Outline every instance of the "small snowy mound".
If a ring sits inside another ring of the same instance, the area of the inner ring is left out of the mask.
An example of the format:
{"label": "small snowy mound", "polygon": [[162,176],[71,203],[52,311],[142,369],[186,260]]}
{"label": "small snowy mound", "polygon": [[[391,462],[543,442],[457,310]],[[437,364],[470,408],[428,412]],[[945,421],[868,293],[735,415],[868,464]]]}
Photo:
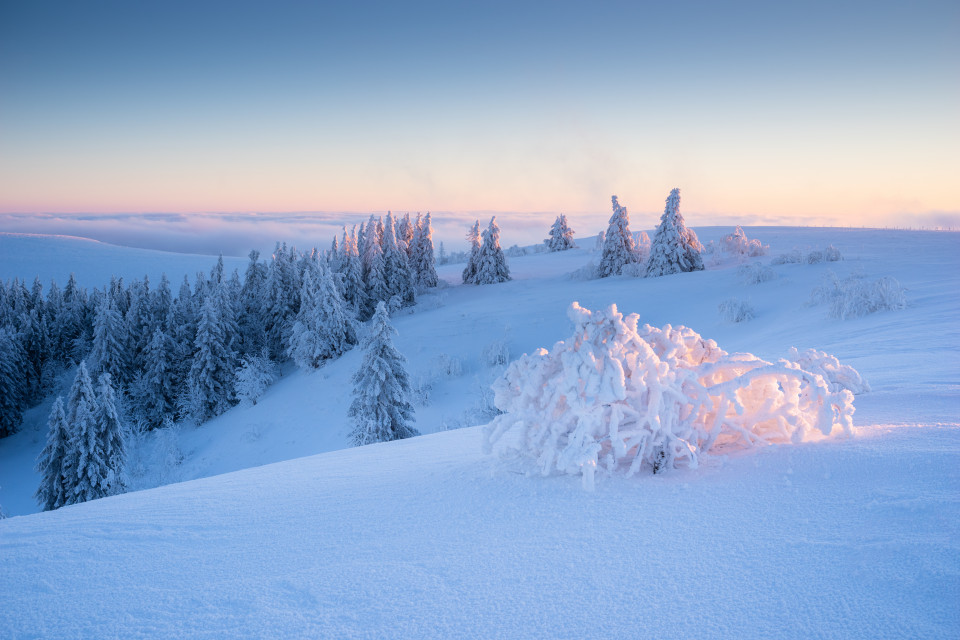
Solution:
{"label": "small snowy mound", "polygon": [[[568,313],[576,328],[571,340],[558,342],[551,352],[541,349],[512,363],[494,385],[496,407],[504,412],[485,428],[486,451],[534,459],[543,476],[556,472],[582,475],[584,488],[592,489],[597,468],[611,474],[632,475],[645,466],[656,472],[671,468],[696,468],[703,454],[721,447],[747,447],[770,442],[798,442],[840,429],[844,434],[852,434],[853,394],[846,388],[831,389],[831,383],[843,383],[850,373],[829,380],[786,359],[772,364],[750,354],[729,354],[687,327],[637,328],[638,315],[621,315],[614,304],[606,311],[589,311],[574,301]],[[825,358],[811,356],[808,351],[802,359],[822,364]]]}

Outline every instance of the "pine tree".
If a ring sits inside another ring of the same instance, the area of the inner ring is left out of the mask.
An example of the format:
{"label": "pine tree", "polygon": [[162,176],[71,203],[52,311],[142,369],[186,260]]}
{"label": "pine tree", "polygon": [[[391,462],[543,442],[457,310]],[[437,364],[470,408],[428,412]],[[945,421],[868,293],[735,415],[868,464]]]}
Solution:
{"label": "pine tree", "polygon": [[405,359],[392,344],[392,335],[397,332],[390,324],[385,304],[380,301],[374,314],[368,334],[363,342],[364,355],[359,369],[352,378],[354,385],[353,398],[348,415],[354,420],[350,438],[356,446],[411,437],[420,434],[413,426],[413,408],[410,402],[410,386],[408,374],[404,368]]}
{"label": "pine tree", "polygon": [[344,228],[344,238],[341,248],[342,253],[341,262],[341,273],[343,284],[345,304],[355,317],[359,317],[366,306],[366,294],[361,260],[357,249],[356,226],[349,236]]}
{"label": "pine tree", "polygon": [[702,247],[693,231],[686,228],[683,218],[679,211],[680,199],[680,191],[675,187],[667,198],[665,210],[653,239],[645,275],[650,278],[674,273],[704,270],[701,254]]}
{"label": "pine tree", "polygon": [[491,284],[505,282],[511,280],[509,268],[499,242],[500,231],[494,216],[483,234],[483,241],[477,262],[477,270],[473,281],[477,284]]}
{"label": "pine tree", "polygon": [[265,351],[260,355],[248,355],[244,357],[236,373],[235,385],[237,395],[239,400],[248,402],[252,405],[256,405],[258,400],[269,385],[273,383],[276,377],[275,372],[276,365],[269,358],[269,354]]}
{"label": "pine tree", "polygon": [[124,440],[125,428],[121,420],[117,406],[116,396],[109,373],[103,373],[98,380],[96,418],[100,447],[103,452],[103,461],[106,466],[106,494],[111,495],[123,492],[125,488],[124,470],[126,465],[126,454]]}
{"label": "pine tree", "polygon": [[266,326],[265,311],[266,307],[264,293],[266,289],[267,269],[264,263],[259,260],[260,253],[253,249],[249,254],[249,261],[240,295],[240,314],[238,320],[241,344],[240,353],[245,355],[256,354],[262,350],[266,343],[265,338]]}
{"label": "pine tree", "polygon": [[574,231],[568,227],[566,215],[562,214],[557,217],[550,230],[550,237],[544,241],[544,242],[551,252],[561,251],[571,249],[576,247],[573,238]]}
{"label": "pine tree", "polygon": [[417,286],[423,288],[430,288],[438,286],[439,280],[436,270],[436,263],[432,238],[431,215],[429,211],[422,220],[418,217],[413,240],[412,267],[415,274]]}
{"label": "pine tree", "polygon": [[12,326],[0,326],[0,438],[8,436],[18,431],[22,420],[22,415],[25,403],[25,390],[22,384],[22,371],[25,365],[25,360],[21,346],[20,337]]}
{"label": "pine tree", "polygon": [[615,194],[612,199],[613,214],[609,220],[609,224],[604,236],[603,251],[597,270],[597,276],[601,278],[611,276],[620,275],[625,265],[637,262],[637,257],[634,247],[633,237],[629,228],[629,216],[626,208],[620,205]]}
{"label": "pine tree", "polygon": [[101,497],[108,494],[108,471],[102,443],[99,433],[97,416],[99,409],[97,400],[85,362],[81,362],[69,393],[66,411],[66,422],[70,437],[63,461],[62,470],[64,481],[64,504],[73,504]]}
{"label": "pine tree", "polygon": [[71,437],[64,410],[62,398],[58,396],[51,411],[48,421],[48,431],[46,444],[37,460],[36,470],[41,476],[41,482],[35,494],[38,503],[42,510],[47,511],[59,508],[66,503],[66,492],[63,471],[63,466],[70,444]]}
{"label": "pine tree", "polygon": [[475,280],[480,256],[481,244],[481,236],[479,228],[479,222],[478,219],[465,237],[471,244],[470,254],[465,268],[462,275],[462,282],[465,284],[475,284]]}
{"label": "pine tree", "polygon": [[223,329],[215,301],[208,299],[203,306],[198,324],[195,346],[195,353],[190,371],[188,384],[194,418],[201,422],[221,414],[231,406],[234,394],[233,389],[234,371],[231,354],[224,343]]}
{"label": "pine tree", "polygon": [[288,354],[300,368],[318,368],[325,360],[338,357],[344,353],[355,340],[350,322],[344,311],[343,302],[333,281],[331,273],[321,264],[317,275],[318,283],[314,285],[314,277],[311,271],[305,272],[301,295],[301,307],[293,327]]}
{"label": "pine tree", "polygon": [[89,358],[95,375],[104,372],[110,373],[113,378],[121,383],[126,381],[127,365],[126,360],[127,350],[126,337],[127,329],[116,303],[113,290],[108,290],[99,297],[93,331],[93,345]]}
{"label": "pine tree", "polygon": [[387,301],[396,299],[404,306],[415,304],[415,296],[407,254],[402,241],[398,240],[392,214],[388,211],[384,224],[383,243],[384,276],[387,288]]}
{"label": "pine tree", "polygon": [[176,407],[177,387],[175,377],[175,370],[172,364],[174,345],[170,337],[161,327],[157,327],[145,352],[145,366],[139,387],[140,397],[137,399],[143,416],[152,428],[158,428],[162,423],[164,418],[173,414]]}

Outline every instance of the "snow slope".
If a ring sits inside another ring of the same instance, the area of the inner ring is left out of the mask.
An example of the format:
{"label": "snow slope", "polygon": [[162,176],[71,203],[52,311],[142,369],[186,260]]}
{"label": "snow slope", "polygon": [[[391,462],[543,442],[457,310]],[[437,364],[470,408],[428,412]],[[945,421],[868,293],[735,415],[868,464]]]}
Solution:
{"label": "snow slope", "polygon": [[0,627],[8,638],[302,638],[624,638],[628,637],[955,638],[960,632],[956,598],[960,590],[960,432],[956,425],[867,428],[854,440],[769,448],[691,472],[602,483],[595,493],[583,492],[574,477],[527,478],[480,456],[480,430],[473,428],[305,458],[0,522]]}
{"label": "snow slope", "polygon": [[[650,280],[619,277],[593,282],[568,276],[597,255],[583,250],[510,259],[513,282],[486,287],[452,286],[424,298],[411,314],[395,317],[398,345],[415,380],[430,384],[429,400],[417,403],[417,426],[424,434],[486,421],[481,390],[499,371],[482,357],[486,346],[502,342],[514,357],[570,336],[565,310],[572,300],[594,309],[613,303],[653,325],[687,324],[725,349],[776,359],[792,347],[825,349],[864,374],[874,390],[856,398],[858,437],[794,446],[777,446],[716,460],[697,471],[599,481],[596,493],[584,493],[575,478],[527,478],[508,465],[481,456],[478,429],[465,429],[345,451],[350,378],[362,355],[355,351],[311,374],[290,369],[255,407],[239,407],[199,427],[186,427],[173,442],[156,437],[155,448],[179,446],[184,462],[147,481],[206,478],[0,522],[0,626],[12,637],[731,637],[957,637],[960,633],[960,517],[960,235],[949,233],[829,229],[747,228],[747,234],[771,245],[770,254],[836,245],[846,258],[841,263],[776,265],[777,279],[757,285],[743,285],[732,264]],[[845,321],[830,318],[824,305],[808,305],[811,292],[828,273],[896,277],[907,289],[908,308]],[[0,504],[13,515],[35,512],[33,460],[43,445],[46,405],[29,412],[23,433],[0,440]],[[758,312],[754,320],[736,325],[722,320],[716,306],[731,296],[750,301]],[[731,228],[696,229],[702,241],[718,239]],[[16,268],[33,270],[43,254],[33,251]],[[454,284],[463,265],[448,265],[440,275]],[[438,364],[459,362],[460,372],[439,373]]]}
{"label": "snow slope", "polygon": [[[185,274],[192,280],[199,270],[208,274],[217,257],[130,248],[72,236],[57,236],[0,232],[0,280],[19,278],[29,288],[38,275],[46,291],[52,279],[63,289],[72,271],[79,285],[89,288],[102,287],[109,282],[112,275],[122,277],[127,281],[148,276],[153,287],[159,282],[162,273],[166,273],[175,295]],[[238,268],[242,277],[248,260],[244,258],[224,257],[227,273]]]}
{"label": "snow slope", "polygon": [[[481,410],[483,391],[501,369],[484,363],[483,352],[488,345],[503,341],[513,358],[568,337],[572,329],[565,310],[574,299],[595,310],[615,302],[624,313],[635,312],[649,325],[686,324],[730,352],[747,351],[769,360],[784,356],[790,347],[822,349],[861,371],[874,390],[856,399],[855,424],[956,422],[960,407],[960,361],[939,354],[960,354],[960,253],[960,234],[950,233],[846,229],[748,228],[746,233],[772,246],[764,261],[796,247],[806,252],[834,243],[846,258],[839,263],[777,265],[778,279],[757,285],[743,285],[732,263],[700,272],[647,279],[617,277],[591,281],[572,280],[569,274],[599,256],[584,249],[511,259],[513,282],[490,286],[452,286],[422,298],[411,314],[393,318],[399,332],[395,344],[406,357],[413,382],[431,387],[428,400],[415,403],[418,428],[423,434],[486,422],[491,415]],[[197,428],[185,427],[177,443],[185,457],[182,465],[134,483],[134,487],[197,478],[347,447],[347,414],[350,398],[350,377],[359,365],[361,353],[353,351],[315,372],[290,370],[254,407],[239,407]],[[885,275],[895,276],[907,289],[908,309],[844,321],[831,319],[824,305],[808,306],[811,292],[831,270],[841,276],[858,271],[873,279]],[[0,442],[0,504],[8,514],[18,515],[37,511],[32,495],[40,479],[31,470],[45,439],[49,402],[27,413],[23,432]],[[758,313],[753,321],[733,325],[721,319],[717,305],[732,296],[751,301]],[[24,252],[23,271],[34,271],[44,263],[41,251]],[[697,228],[702,242],[720,238],[732,228]],[[441,278],[458,283],[463,264],[440,267]],[[438,371],[439,362],[458,361],[460,374],[448,376]],[[112,268],[132,268],[127,263],[103,259]],[[179,264],[183,256],[166,253],[171,265]],[[592,238],[580,242],[580,246],[593,247]]]}

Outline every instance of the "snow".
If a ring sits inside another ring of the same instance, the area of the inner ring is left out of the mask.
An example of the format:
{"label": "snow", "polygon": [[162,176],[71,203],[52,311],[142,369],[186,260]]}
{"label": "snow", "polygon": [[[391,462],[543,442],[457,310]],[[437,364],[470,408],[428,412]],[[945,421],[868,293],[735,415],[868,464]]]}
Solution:
{"label": "snow", "polygon": [[[731,637],[957,637],[960,633],[960,458],[960,234],[906,231],[752,227],[744,231],[771,249],[759,262],[777,272],[774,279],[745,285],[735,265],[709,265],[706,271],[645,279],[622,276],[582,282],[568,276],[598,255],[583,248],[508,259],[513,281],[484,287],[459,286],[462,265],[441,265],[437,274],[449,284],[392,318],[412,381],[421,380],[428,402],[415,406],[418,438],[352,449],[348,446],[350,381],[363,355],[357,348],[312,373],[291,369],[252,406],[239,406],[199,427],[185,426],[174,444],[184,456],[182,464],[164,470],[165,479],[194,480],[38,514],[32,497],[40,478],[32,469],[44,443],[52,399],[26,412],[23,432],[0,440],[0,504],[10,517],[0,523],[0,627],[11,637]],[[574,299],[591,310],[616,305],[651,326],[686,325],[732,352],[750,352],[770,362],[811,348],[834,356],[869,380],[870,391],[856,397],[855,438],[763,447],[712,459],[695,470],[598,479],[593,493],[581,491],[577,477],[526,477],[516,465],[483,455],[479,427],[440,433],[445,426],[488,422],[489,385],[504,369],[488,354],[507,351],[513,359],[571,335],[566,309]],[[114,273],[129,278],[166,271],[175,290],[182,273],[208,272],[216,259],[119,248],[92,242],[1,234],[0,278],[56,278],[61,287],[72,270],[83,286],[103,286]],[[810,304],[811,293],[830,277],[895,278],[903,287],[907,307],[842,320],[831,316],[829,304]],[[771,257],[797,250],[802,256],[833,244],[841,262],[771,264]],[[720,301],[746,298],[756,311],[751,322],[727,323],[716,313]],[[696,228],[701,241],[720,240],[733,227]],[[591,238],[577,238],[579,247],[595,246]],[[228,271],[247,263],[225,259]]]}

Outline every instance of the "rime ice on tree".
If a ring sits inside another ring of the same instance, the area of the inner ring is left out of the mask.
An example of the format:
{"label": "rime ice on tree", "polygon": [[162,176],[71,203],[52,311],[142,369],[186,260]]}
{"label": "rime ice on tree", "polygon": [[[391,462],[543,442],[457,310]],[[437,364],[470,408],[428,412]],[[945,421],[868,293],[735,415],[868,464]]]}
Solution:
{"label": "rime ice on tree", "polygon": [[[541,349],[514,362],[494,385],[496,407],[503,411],[485,430],[487,450],[496,448],[533,459],[542,474],[567,473],[582,476],[585,487],[592,488],[595,471],[632,475],[644,467],[657,471],[677,467],[697,467],[699,459],[714,447],[746,447],[765,442],[797,442],[836,430],[852,434],[853,395],[849,389],[831,386],[856,377],[849,370],[830,381],[792,361],[767,362],[749,354],[728,354],[687,327],[637,327],[638,315],[620,315],[615,305],[605,312],[592,312],[573,303],[568,314],[577,327],[570,341],[557,343],[551,352]],[[815,353],[817,361],[838,371],[836,365]],[[502,438],[512,431],[517,437]]]}
{"label": "rime ice on tree", "polygon": [[363,343],[364,354],[360,367],[352,379],[354,383],[353,398],[348,415],[352,418],[353,426],[350,437],[355,446],[413,437],[420,434],[412,425],[414,412],[410,400],[410,386],[409,377],[404,367],[405,359],[393,345],[391,336],[396,332],[390,323],[385,304],[380,302],[372,319],[368,334]]}
{"label": "rime ice on tree", "polygon": [[574,231],[569,228],[565,214],[560,214],[556,219],[550,230],[550,237],[543,241],[551,252],[561,251],[574,248],[576,247],[573,238]]}
{"label": "rime ice on tree", "polygon": [[604,236],[602,254],[600,262],[597,268],[597,277],[602,278],[616,275],[620,275],[625,265],[637,262],[638,258],[634,248],[634,240],[629,228],[629,216],[626,208],[620,205],[616,195],[611,197],[613,212]]}
{"label": "rime ice on tree", "polygon": [[492,284],[504,282],[511,280],[509,268],[499,242],[500,232],[494,216],[483,234],[483,239],[476,265],[476,273],[473,279],[474,284]]}
{"label": "rime ice on tree", "polygon": [[645,275],[648,278],[676,273],[703,270],[704,268],[700,253],[703,248],[693,231],[686,228],[679,210],[680,200],[680,190],[674,187],[667,199],[664,213],[653,239]]}

